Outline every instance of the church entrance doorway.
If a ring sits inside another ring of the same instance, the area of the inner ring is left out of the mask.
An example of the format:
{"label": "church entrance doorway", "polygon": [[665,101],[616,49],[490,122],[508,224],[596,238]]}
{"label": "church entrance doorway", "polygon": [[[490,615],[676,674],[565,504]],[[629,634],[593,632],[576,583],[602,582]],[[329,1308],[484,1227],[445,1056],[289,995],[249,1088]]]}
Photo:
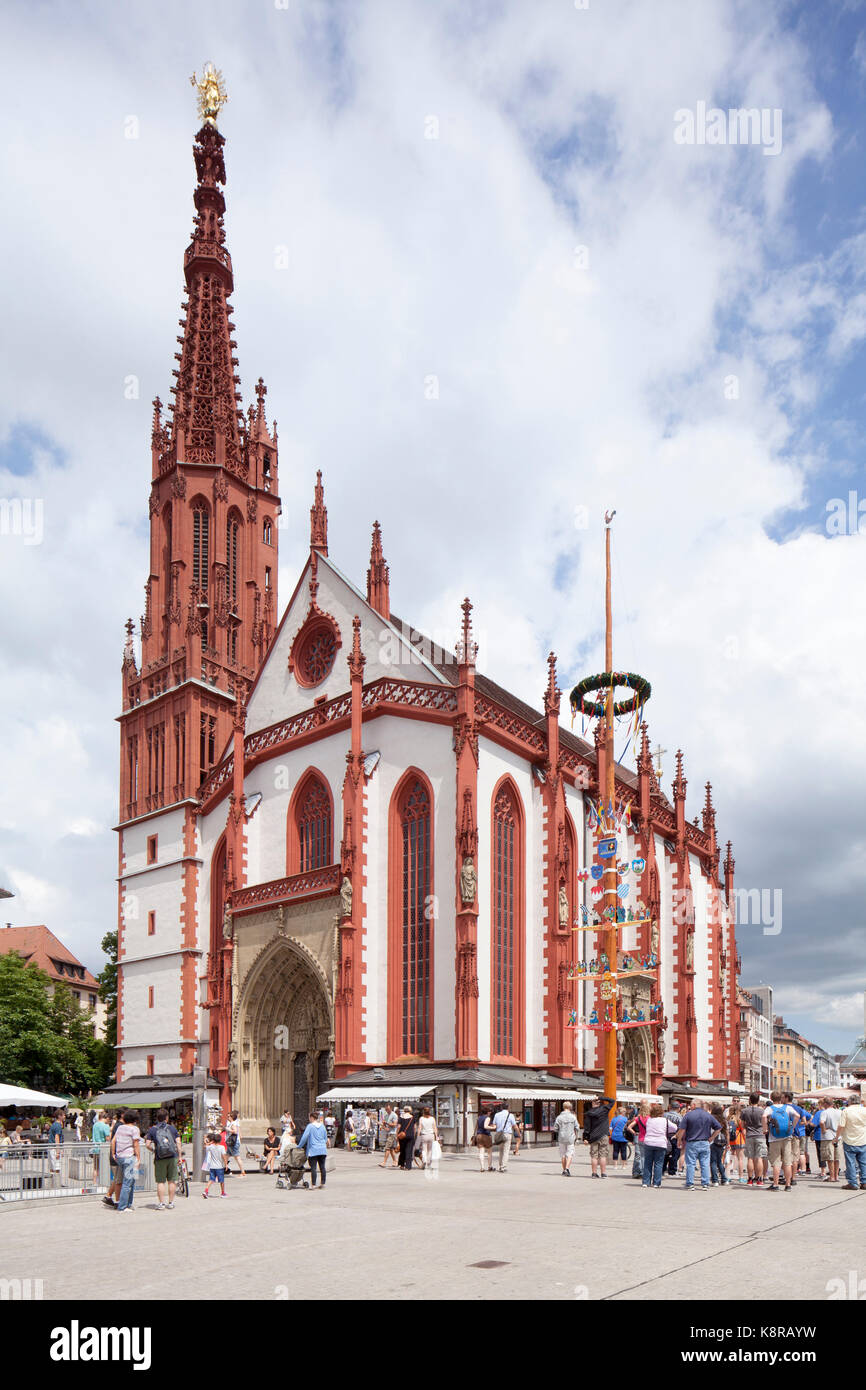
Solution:
{"label": "church entrance doorway", "polygon": [[333,1035],[332,1012],[324,975],[311,953],[288,937],[276,936],[256,960],[241,988],[232,1045],[232,1102],[240,1112],[243,1128],[253,1136],[263,1135],[268,1124],[279,1128],[279,1117],[287,1107],[291,1110],[299,1135],[303,1130],[321,1078],[333,1072]]}

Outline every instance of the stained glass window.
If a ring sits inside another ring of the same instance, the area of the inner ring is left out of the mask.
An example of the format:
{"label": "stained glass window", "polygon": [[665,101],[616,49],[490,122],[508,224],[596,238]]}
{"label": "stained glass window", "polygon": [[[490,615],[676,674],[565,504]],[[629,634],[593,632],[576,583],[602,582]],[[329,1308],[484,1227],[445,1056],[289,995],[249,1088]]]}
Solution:
{"label": "stained glass window", "polygon": [[431,923],[430,918],[431,809],[429,793],[421,780],[417,779],[408,786],[400,804],[401,900],[401,947],[402,1049],[403,1055],[428,1056],[430,1052]]}

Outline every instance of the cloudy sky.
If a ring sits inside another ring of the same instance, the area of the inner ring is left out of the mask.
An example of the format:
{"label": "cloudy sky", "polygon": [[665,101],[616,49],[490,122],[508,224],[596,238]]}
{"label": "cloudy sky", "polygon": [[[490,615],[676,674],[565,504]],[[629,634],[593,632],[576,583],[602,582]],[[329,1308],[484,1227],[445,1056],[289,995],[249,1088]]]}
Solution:
{"label": "cloudy sky", "polygon": [[[0,882],[15,891],[2,920],[46,923],[96,970],[101,936],[115,925],[118,714],[124,619],[141,614],[147,565],[150,399],[168,396],[192,214],[194,101],[188,77],[211,57],[226,75],[227,241],[234,259],[237,335],[245,401],[260,373],[280,429],[281,593],[286,601],[305,553],[314,470],[324,470],[332,557],[362,582],[373,518],[381,520],[395,610],[450,644],[464,593],[475,601],[482,670],[537,704],[553,647],[564,689],[602,664],[602,509],[615,506],[616,661],[651,678],[650,733],[665,748],[664,783],[682,746],[692,818],[712,780],[721,840],[733,840],[738,885],[772,894],[777,935],[752,922],[740,928],[744,983],[772,982],[780,1013],[835,1052],[863,1029],[866,782],[864,536],[858,533],[864,415],[866,7],[857,0],[831,4],[672,0],[258,0],[139,4],[103,2],[6,7],[2,145],[4,308],[0,389],[0,498],[22,500],[21,527],[6,519],[0,537],[3,769],[0,815]],[[715,142],[702,111],[744,106],[766,113],[758,142]]]}

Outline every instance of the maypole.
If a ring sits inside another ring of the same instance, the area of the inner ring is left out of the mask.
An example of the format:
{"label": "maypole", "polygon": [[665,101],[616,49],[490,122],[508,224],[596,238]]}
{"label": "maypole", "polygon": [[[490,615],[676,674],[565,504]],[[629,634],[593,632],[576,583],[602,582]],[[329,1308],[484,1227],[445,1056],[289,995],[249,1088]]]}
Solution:
{"label": "maypole", "polygon": [[[642,857],[618,859],[622,844],[627,849],[630,803],[619,807],[616,800],[614,719],[630,715],[635,739],[643,719],[643,707],[651,693],[650,683],[637,673],[617,671],[613,669],[613,636],[610,527],[615,511],[605,512],[605,672],[581,680],[569,696],[573,713],[604,720],[604,778],[599,777],[599,806],[589,805],[590,823],[596,832],[595,862],[590,871],[579,876],[584,882],[591,876],[598,886],[593,892],[601,895],[603,915],[582,905],[573,925],[576,932],[597,932],[605,942],[597,960],[573,962],[570,973],[593,980],[599,988],[599,997],[587,1021],[572,1007],[567,1026],[603,1033],[603,1094],[615,1100],[617,1089],[617,1033],[621,1028],[646,1027],[661,1022],[661,1004],[656,1000],[647,1019],[641,1007],[632,1018],[622,1007],[617,984],[618,975],[657,977],[658,961],[654,949],[638,958],[626,953],[620,960],[619,932],[626,927],[640,928],[650,922],[643,901],[637,900],[636,910],[623,906],[631,885],[620,881],[630,872],[640,877],[646,866]],[[624,700],[616,701],[618,688],[630,692]]]}

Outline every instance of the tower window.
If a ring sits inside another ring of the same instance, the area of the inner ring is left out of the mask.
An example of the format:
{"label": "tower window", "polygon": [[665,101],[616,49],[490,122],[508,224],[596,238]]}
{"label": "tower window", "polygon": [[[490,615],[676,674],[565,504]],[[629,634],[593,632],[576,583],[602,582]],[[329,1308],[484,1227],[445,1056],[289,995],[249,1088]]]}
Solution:
{"label": "tower window", "polygon": [[215,716],[202,714],[200,730],[200,781],[204,779],[215,760],[215,742],[216,720]]}
{"label": "tower window", "polygon": [[208,589],[209,557],[209,515],[203,505],[197,505],[193,512],[193,583],[206,593]]}
{"label": "tower window", "polygon": [[158,835],[152,835],[147,838],[147,863],[150,864],[156,863],[158,847]]}
{"label": "tower window", "polygon": [[272,544],[272,523],[270,519],[266,518],[263,523],[263,540],[265,544],[270,545]]}
{"label": "tower window", "polygon": [[155,911],[148,911],[148,935],[151,936],[155,935],[156,931],[156,916]]}
{"label": "tower window", "polygon": [[271,588],[271,568],[266,566],[265,571],[265,589],[268,590]]}
{"label": "tower window", "polygon": [[231,607],[235,608],[237,602],[238,584],[238,554],[240,526],[237,516],[233,514],[227,519],[226,528],[226,552],[228,597]]}

